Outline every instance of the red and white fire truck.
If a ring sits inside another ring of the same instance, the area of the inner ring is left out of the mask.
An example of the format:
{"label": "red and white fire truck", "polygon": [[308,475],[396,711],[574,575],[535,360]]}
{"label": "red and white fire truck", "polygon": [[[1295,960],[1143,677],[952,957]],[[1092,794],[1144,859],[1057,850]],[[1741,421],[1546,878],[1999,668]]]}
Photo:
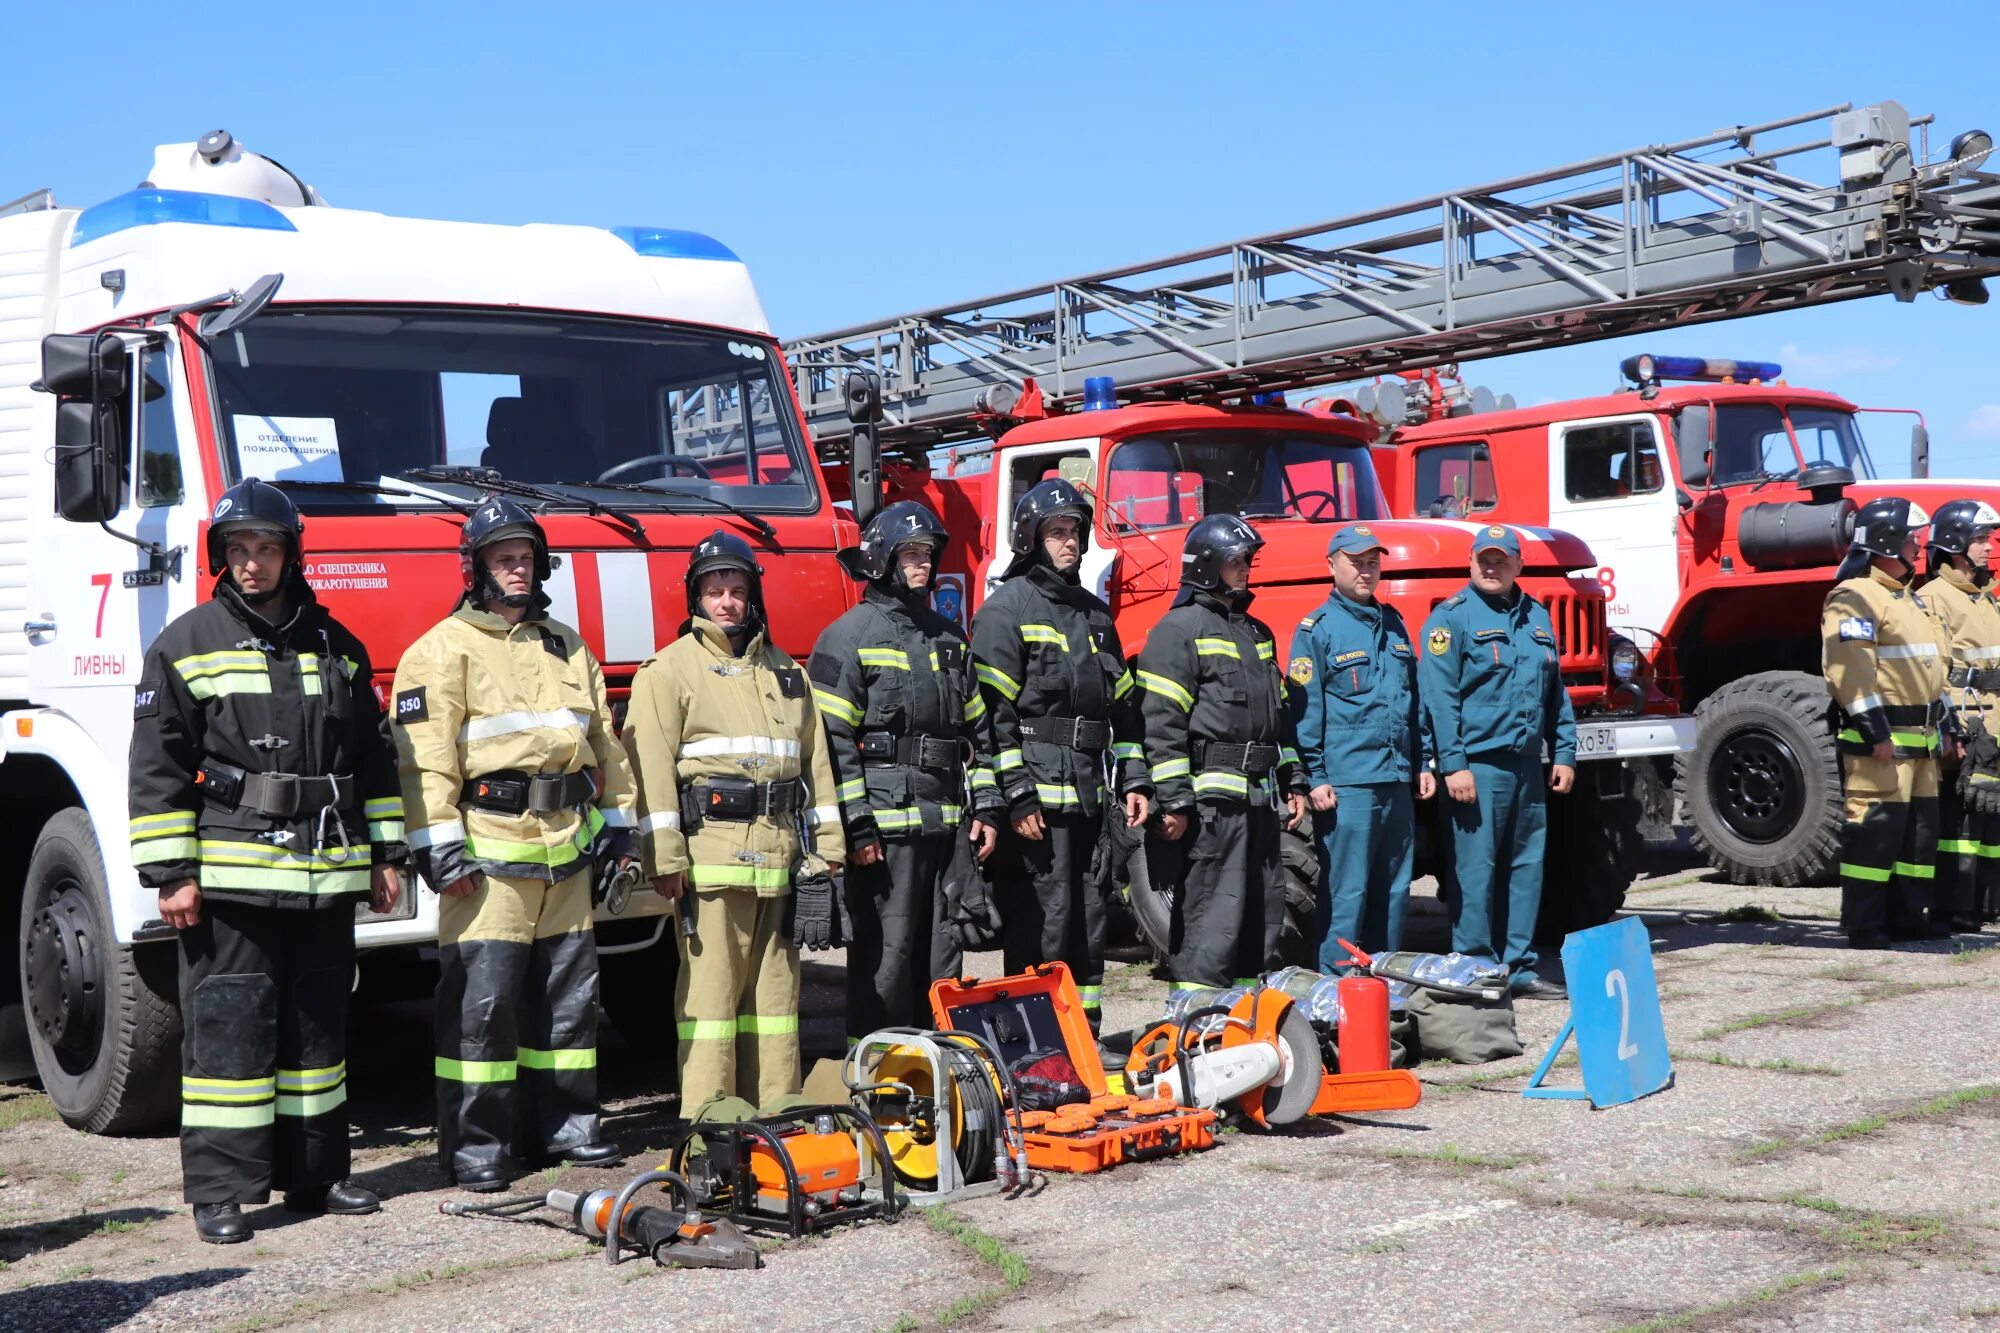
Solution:
{"label": "red and white fire truck", "polygon": [[[1472,402],[1462,386],[1432,372],[1387,382],[1362,400],[1387,427],[1379,456],[1396,515],[1452,514],[1475,520],[1558,525],[1588,542],[1607,596],[1609,621],[1644,658],[1638,670],[1675,694],[1700,722],[1699,746],[1680,765],[1678,792],[1694,838],[1715,867],[1737,882],[1792,885],[1833,882],[1839,857],[1841,774],[1820,666],[1819,614],[1860,505],[1881,495],[1905,496],[1931,513],[1948,500],[1973,497],[2000,506],[2000,481],[1929,478],[1927,432],[1920,416],[1906,409],[1861,409],[1837,395],[1786,384],[1776,363],[1637,355],[1624,361],[1625,391],[1529,408],[1453,414],[1452,405]],[[1900,424],[1911,418],[1909,451],[1903,451]],[[1862,426],[1873,412],[1872,448]]]}
{"label": "red and white fire truck", "polygon": [[[146,647],[163,625],[207,596],[204,521],[223,488],[251,473],[283,485],[304,514],[308,578],[332,611],[367,642],[383,689],[406,645],[455,604],[460,514],[488,489],[516,495],[539,511],[561,563],[549,588],[555,615],[579,628],[603,660],[614,697],[683,620],[686,551],[720,525],[761,546],[780,643],[800,655],[855,596],[832,557],[855,533],[828,493],[755,289],[739,258],[706,235],[652,227],[494,226],[395,217],[331,207],[287,171],[220,134],[159,149],[147,185],[79,211],[38,193],[0,211],[0,792],[9,836],[0,843],[0,891],[21,967],[7,969],[0,1028],[9,1077],[37,1073],[64,1119],[95,1131],[139,1127],[173,1114],[179,1057],[172,934],[130,866],[125,830],[130,701]],[[641,893],[619,919],[600,919],[606,1006],[638,1041],[659,1030],[653,956],[665,919],[655,896]],[[357,927],[366,968],[434,942],[436,896],[419,893]],[[93,371],[34,391],[48,335]]]}

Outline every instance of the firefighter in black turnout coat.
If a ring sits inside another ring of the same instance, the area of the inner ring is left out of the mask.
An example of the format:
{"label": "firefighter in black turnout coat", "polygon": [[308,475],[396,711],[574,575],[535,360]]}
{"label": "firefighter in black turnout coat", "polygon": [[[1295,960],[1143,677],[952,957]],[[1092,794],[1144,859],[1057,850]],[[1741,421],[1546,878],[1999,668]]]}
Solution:
{"label": "firefighter in black turnout coat", "polygon": [[357,901],[371,897],[376,911],[390,911],[401,893],[397,865],[405,859],[402,804],[364,647],[319,605],[301,570],[303,525],[291,501],[274,486],[249,478],[228,490],[213,510],[206,548],[214,598],[168,624],[148,652],[137,689],[129,769],[131,855],[142,883],[158,890],[162,920],[179,930],[181,1010],[184,1024],[181,1138],[184,1186],[201,1241],[226,1245],[250,1238],[239,1204],[265,1202],[275,1186],[291,1211],[355,1214],[377,1211],[376,1195],[345,1180],[350,1166],[344,1059]]}
{"label": "firefighter in black turnout coat", "polygon": [[1154,885],[1177,885],[1169,966],[1174,989],[1201,989],[1249,984],[1277,963],[1284,908],[1279,806],[1289,829],[1303,820],[1308,783],[1291,740],[1273,635],[1250,614],[1249,565],[1263,541],[1245,521],[1231,514],[1206,516],[1189,530],[1182,559],[1181,586],[1172,608],[1152,631],[1138,662],[1147,751],[1161,812],[1159,836],[1148,840]]}
{"label": "firefighter in black turnout coat", "polygon": [[850,857],[845,884],[852,931],[848,944],[847,1035],[854,1040],[890,1025],[931,1026],[928,984],[957,972],[962,952],[945,919],[942,884],[963,827],[984,853],[994,844],[1001,800],[992,777],[969,763],[987,708],[972,674],[969,647],[959,627],[928,607],[928,595],[949,537],[941,520],[921,502],[897,501],[870,518],[859,545],[840,556],[852,575],[866,582],[863,600],[822,632],[809,663],[814,692],[824,718]]}
{"label": "firefighter in black turnout coat", "polygon": [[973,657],[989,716],[978,765],[992,771],[1007,809],[1008,826],[988,870],[1000,897],[1005,965],[1010,974],[1048,960],[1068,963],[1093,1028],[1101,1005],[1105,922],[1105,897],[1090,872],[1107,802],[1105,773],[1112,772],[1128,826],[1142,826],[1148,815],[1150,789],[1133,682],[1107,605],[1080,584],[1078,572],[1093,518],[1092,506],[1070,482],[1049,478],[1027,490],[1015,507],[1011,538],[1015,558],[973,622]]}

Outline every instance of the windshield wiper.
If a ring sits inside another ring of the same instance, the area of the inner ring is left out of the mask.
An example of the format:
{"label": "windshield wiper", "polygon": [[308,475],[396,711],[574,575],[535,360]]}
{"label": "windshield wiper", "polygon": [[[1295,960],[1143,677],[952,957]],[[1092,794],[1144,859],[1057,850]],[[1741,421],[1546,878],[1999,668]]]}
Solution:
{"label": "windshield wiper", "polygon": [[765,518],[733,502],[703,491],[662,483],[634,483],[566,482],[561,484],[620,490],[628,493],[669,494],[698,500],[713,504],[743,519],[769,541],[776,543],[778,536],[776,528]]}
{"label": "windshield wiper", "polygon": [[360,481],[280,478],[269,483],[282,488],[309,490],[340,490],[387,496],[404,496],[431,501],[452,509],[463,515],[470,515],[473,506],[433,493]]}
{"label": "windshield wiper", "polygon": [[1766,471],[1760,472],[1758,481],[1750,488],[1753,493],[1774,482],[1793,480],[1800,474],[1800,470],[1795,469],[1791,471],[1781,473]]}
{"label": "windshield wiper", "polygon": [[568,490],[510,479],[489,468],[462,466],[407,469],[396,474],[401,477],[457,484],[541,500],[545,503],[573,504],[593,515],[609,517],[624,526],[636,537],[643,541],[649,540],[648,533],[640,521],[627,512],[606,506]]}

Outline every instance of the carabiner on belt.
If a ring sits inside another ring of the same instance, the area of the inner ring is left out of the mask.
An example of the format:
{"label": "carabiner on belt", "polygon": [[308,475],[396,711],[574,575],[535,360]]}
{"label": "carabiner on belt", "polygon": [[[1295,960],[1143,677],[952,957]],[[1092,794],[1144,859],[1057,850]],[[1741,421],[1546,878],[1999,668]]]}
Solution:
{"label": "carabiner on belt", "polygon": [[[331,803],[320,808],[315,833],[315,853],[328,862],[335,865],[345,864],[353,854],[353,847],[337,808]],[[329,826],[338,839],[338,851],[329,850],[328,841]]]}

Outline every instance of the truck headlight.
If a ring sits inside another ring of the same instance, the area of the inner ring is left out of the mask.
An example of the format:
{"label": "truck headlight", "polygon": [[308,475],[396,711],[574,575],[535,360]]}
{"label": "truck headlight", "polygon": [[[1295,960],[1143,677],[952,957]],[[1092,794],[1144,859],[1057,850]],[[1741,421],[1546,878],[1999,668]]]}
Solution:
{"label": "truck headlight", "polygon": [[1630,683],[1638,679],[1643,669],[1643,658],[1636,646],[1629,640],[1614,638],[1609,656],[1609,663],[1612,676],[1620,682]]}

